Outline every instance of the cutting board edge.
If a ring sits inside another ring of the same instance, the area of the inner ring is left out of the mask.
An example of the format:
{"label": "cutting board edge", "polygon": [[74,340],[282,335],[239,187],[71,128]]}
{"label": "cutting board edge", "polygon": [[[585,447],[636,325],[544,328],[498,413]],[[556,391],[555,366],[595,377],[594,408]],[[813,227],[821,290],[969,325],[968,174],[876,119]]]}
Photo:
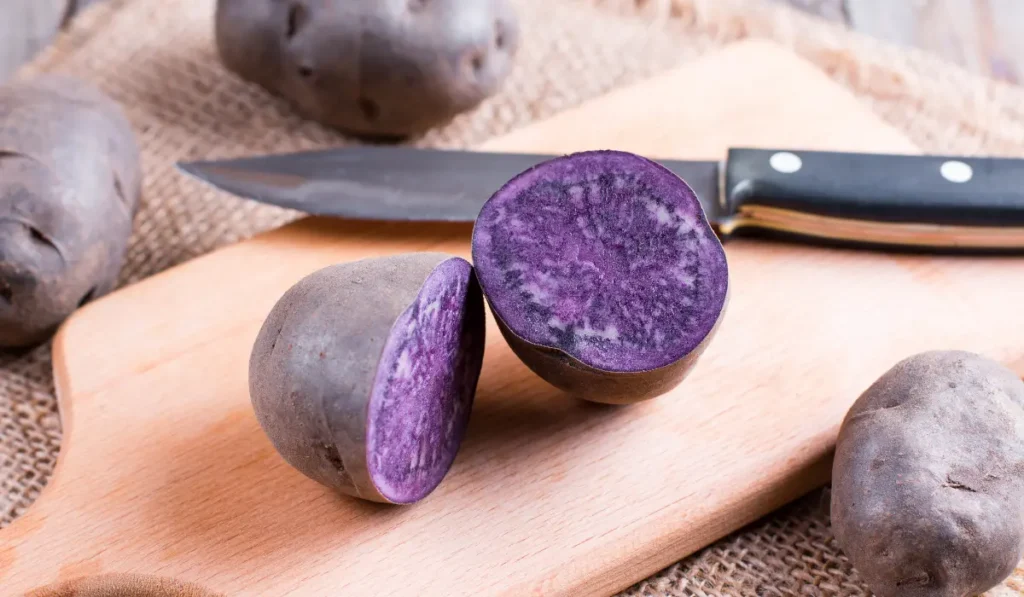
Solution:
{"label": "cutting board edge", "polygon": [[[804,467],[792,469],[788,474],[770,483],[761,493],[745,492],[729,511],[732,516],[729,523],[722,523],[714,517],[705,517],[701,523],[689,527],[685,532],[678,529],[663,541],[645,545],[644,556],[609,567],[590,577],[583,578],[581,583],[566,587],[555,595],[562,597],[576,597],[581,594],[592,595],[596,594],[609,595],[617,594],[696,554],[702,550],[759,522],[778,510],[807,497],[830,482],[832,466],[831,449],[827,455],[811,460]],[[549,593],[534,593],[539,597],[548,597]],[[513,597],[522,593],[510,592],[507,597]],[[761,513],[767,505],[769,509]]]}
{"label": "cutting board edge", "polygon": [[[757,523],[777,510],[809,495],[829,482],[832,457],[832,441],[823,446],[820,441],[807,440],[800,467],[791,467],[776,478],[759,480],[756,487],[734,494],[729,508],[730,518],[723,518],[710,513],[699,513],[694,524],[685,529],[664,525],[670,532],[663,533],[656,542],[650,540],[650,530],[646,531],[637,524],[621,533],[622,539],[643,538],[641,551],[634,552],[634,557],[613,563],[593,565],[595,570],[591,575],[577,577],[575,582],[563,582],[557,575],[509,585],[494,593],[506,596],[533,595],[537,597],[575,597],[579,595],[613,595],[625,590],[731,535],[742,532],[749,526]],[[47,512],[36,506],[45,502],[42,495],[8,529],[0,529],[0,536],[18,536],[44,524]],[[218,584],[185,575],[164,576],[160,567],[155,569],[113,565],[105,568],[102,574],[123,575],[140,574],[191,582],[210,590],[219,591]],[[582,557],[590,563],[597,559],[607,563],[606,553],[621,549],[605,543]],[[654,521],[669,519],[680,506],[681,499],[664,509]],[[36,582],[28,590],[38,590],[54,585],[48,582]],[[477,594],[445,591],[445,595]],[[24,580],[16,577],[11,580],[17,583]],[[442,594],[428,591],[429,596]],[[831,431],[822,435],[835,436]],[[777,460],[789,459],[780,455]],[[60,582],[70,579],[62,576]]]}

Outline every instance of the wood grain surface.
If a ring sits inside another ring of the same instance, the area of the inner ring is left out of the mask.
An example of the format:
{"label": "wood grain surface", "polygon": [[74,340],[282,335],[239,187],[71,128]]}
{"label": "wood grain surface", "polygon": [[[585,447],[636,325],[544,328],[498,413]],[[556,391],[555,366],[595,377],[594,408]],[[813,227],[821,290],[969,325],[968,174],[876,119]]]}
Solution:
{"label": "wood grain surface", "polygon": [[777,0],[833,21],[841,22],[853,29],[886,41],[907,47],[923,49],[978,74],[1014,83],[1024,82],[1024,9],[1024,3],[1019,0]]}
{"label": "wood grain surface", "polygon": [[[1024,318],[1016,317],[1024,298],[1024,260],[892,255],[749,241],[727,243],[732,289],[730,307],[718,335],[691,376],[676,391],[644,404],[612,408],[569,400],[533,375],[510,352],[489,316],[486,361],[469,433],[451,472],[435,493],[412,507],[386,507],[332,494],[287,466],[272,448],[253,416],[247,393],[247,359],[257,331],[276,299],[301,276],[330,263],[404,251],[445,250],[468,258],[470,226],[303,220],[145,279],[86,306],[67,322],[54,343],[55,373],[66,439],[54,474],[42,497],[0,535],[0,595],[16,595],[53,583],[108,582],[119,575],[144,574],[191,583],[230,596],[411,595],[587,596],[611,595],[826,482],[838,423],[859,393],[898,359],[933,347],[978,350],[1024,371]],[[810,65],[764,42],[747,42],[486,144],[484,149],[558,152],[606,147],[634,150],[653,157],[720,158],[728,144],[914,153],[914,146]]]}

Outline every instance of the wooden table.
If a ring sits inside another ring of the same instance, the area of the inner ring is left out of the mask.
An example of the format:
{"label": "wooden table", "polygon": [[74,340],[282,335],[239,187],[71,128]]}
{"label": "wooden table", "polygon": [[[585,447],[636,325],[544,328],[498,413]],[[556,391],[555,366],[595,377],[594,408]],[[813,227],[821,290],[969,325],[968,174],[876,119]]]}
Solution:
{"label": "wooden table", "polygon": [[858,31],[892,42],[929,51],[981,75],[1015,83],[1024,83],[1024,36],[1019,34],[1024,27],[1024,2],[1016,0],[774,0],[786,3],[833,21],[841,22]]}

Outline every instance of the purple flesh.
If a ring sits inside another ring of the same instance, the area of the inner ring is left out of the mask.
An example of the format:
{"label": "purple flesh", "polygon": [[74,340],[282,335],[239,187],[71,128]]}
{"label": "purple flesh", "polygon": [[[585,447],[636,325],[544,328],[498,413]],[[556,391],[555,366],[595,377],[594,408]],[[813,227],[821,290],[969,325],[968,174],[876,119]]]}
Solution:
{"label": "purple flesh", "polygon": [[694,193],[686,183],[659,164],[632,154],[615,151],[591,151],[553,159],[524,172],[505,185],[485,204],[474,227],[473,260],[481,285],[494,312],[513,333],[531,343],[555,348],[596,369],[617,372],[645,371],[673,364],[693,351],[713,329],[727,300],[728,274],[725,252],[710,226]]}
{"label": "purple flesh", "polygon": [[370,477],[382,495],[394,503],[412,503],[426,496],[440,483],[452,464],[467,427],[482,357],[483,313],[466,299],[471,285],[475,283],[469,263],[460,259],[450,259],[440,264],[426,280],[416,300],[396,321],[382,353],[368,409],[367,424],[367,466]]}

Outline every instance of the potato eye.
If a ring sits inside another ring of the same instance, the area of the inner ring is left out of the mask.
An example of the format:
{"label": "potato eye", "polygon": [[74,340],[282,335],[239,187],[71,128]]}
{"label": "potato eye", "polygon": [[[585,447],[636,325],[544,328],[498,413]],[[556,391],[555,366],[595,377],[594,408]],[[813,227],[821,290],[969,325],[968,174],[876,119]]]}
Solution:
{"label": "potato eye", "polygon": [[357,101],[360,110],[367,121],[373,121],[379,116],[380,110],[379,105],[373,100],[362,95]]}
{"label": "potato eye", "polygon": [[40,243],[49,244],[49,241],[46,237],[41,230],[34,226],[29,226],[30,235],[33,240]]}
{"label": "potato eye", "polygon": [[86,304],[92,301],[96,293],[97,288],[94,286],[87,291],[78,302],[78,307],[80,308]]}
{"label": "potato eye", "polygon": [[308,10],[302,3],[296,3],[291,5],[288,14],[286,37],[289,39],[293,38],[300,29],[304,26],[308,19]]}
{"label": "potato eye", "polygon": [[473,71],[479,73],[483,69],[485,60],[483,53],[477,52],[472,55],[471,60],[471,64]]}
{"label": "potato eye", "polygon": [[115,169],[112,173],[114,191],[119,201],[127,207],[129,207],[130,203],[125,191],[122,181],[116,170]]}
{"label": "potato eye", "polygon": [[498,21],[495,26],[495,40],[494,38],[495,47],[499,49],[503,48],[506,42],[506,33],[504,24],[500,21]]}

